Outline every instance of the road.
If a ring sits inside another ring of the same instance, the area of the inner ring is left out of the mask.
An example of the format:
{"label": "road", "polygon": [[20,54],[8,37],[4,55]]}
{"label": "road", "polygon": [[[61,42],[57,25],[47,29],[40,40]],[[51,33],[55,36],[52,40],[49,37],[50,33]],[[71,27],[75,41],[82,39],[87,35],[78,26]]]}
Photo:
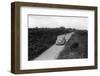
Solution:
{"label": "road", "polygon": [[55,44],[51,46],[52,47],[48,49],[44,52],[38,57],[34,60],[49,60],[56,59],[61,51],[62,51],[65,45],[61,46],[59,46]]}
{"label": "road", "polygon": [[[63,50],[65,46],[66,45],[57,45],[55,44],[53,45],[39,56],[33,60],[51,60],[56,59]],[[66,42],[70,39],[73,33],[74,32],[70,33],[65,36],[66,40]]]}

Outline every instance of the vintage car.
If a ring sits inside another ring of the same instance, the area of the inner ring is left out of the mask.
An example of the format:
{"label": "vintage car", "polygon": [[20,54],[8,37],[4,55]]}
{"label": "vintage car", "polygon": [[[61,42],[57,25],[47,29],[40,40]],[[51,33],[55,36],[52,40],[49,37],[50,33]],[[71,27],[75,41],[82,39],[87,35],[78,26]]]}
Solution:
{"label": "vintage car", "polygon": [[56,44],[57,45],[64,45],[66,40],[65,39],[65,35],[60,35],[57,37]]}
{"label": "vintage car", "polygon": [[70,38],[74,33],[75,32],[70,32],[72,33],[62,34],[64,35],[59,35],[57,36],[56,45],[64,45]]}

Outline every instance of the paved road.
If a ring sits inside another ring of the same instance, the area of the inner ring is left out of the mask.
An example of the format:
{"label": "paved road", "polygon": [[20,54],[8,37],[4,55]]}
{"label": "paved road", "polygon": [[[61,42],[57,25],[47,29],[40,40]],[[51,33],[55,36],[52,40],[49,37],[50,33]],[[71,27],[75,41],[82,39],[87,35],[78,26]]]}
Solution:
{"label": "paved road", "polygon": [[[55,44],[53,45],[39,56],[36,58],[34,59],[37,60],[51,60],[56,59],[61,52],[62,51],[63,51],[65,45],[57,45]],[[73,33],[74,32],[70,33],[65,36],[66,42],[70,39]]]}

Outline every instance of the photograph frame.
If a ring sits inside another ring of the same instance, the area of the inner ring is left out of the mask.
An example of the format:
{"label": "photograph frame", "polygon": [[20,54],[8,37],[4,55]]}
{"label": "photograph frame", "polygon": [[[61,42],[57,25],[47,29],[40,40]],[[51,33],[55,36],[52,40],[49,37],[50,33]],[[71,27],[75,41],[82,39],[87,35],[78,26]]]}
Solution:
{"label": "photograph frame", "polygon": [[[49,72],[65,71],[81,70],[96,69],[97,69],[97,31],[98,33],[97,28],[97,7],[91,6],[86,6],[74,5],[70,5],[56,4],[40,3],[23,2],[14,2],[12,3],[11,4],[11,72],[17,74],[33,73]],[[94,55],[94,66],[87,66],[69,67],[53,68],[36,69],[32,69],[22,70],[20,68],[20,9],[22,6],[33,7],[40,7],[45,8],[43,7],[48,8],[55,8],[60,9],[58,8],[63,9],[72,9],[87,10],[93,10],[95,14],[94,15],[94,23],[95,21],[94,26],[94,52],[95,50]]]}

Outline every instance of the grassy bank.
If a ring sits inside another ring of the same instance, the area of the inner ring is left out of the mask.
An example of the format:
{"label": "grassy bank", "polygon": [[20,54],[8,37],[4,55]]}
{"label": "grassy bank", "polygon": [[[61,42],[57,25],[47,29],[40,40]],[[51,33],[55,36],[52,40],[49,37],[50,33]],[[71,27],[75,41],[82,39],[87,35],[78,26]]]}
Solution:
{"label": "grassy bank", "polygon": [[81,30],[83,31],[79,30],[77,30],[76,29],[75,34],[73,34],[71,38],[69,40],[65,45],[64,49],[63,50],[60,54],[58,58],[59,59],[73,59],[86,58],[88,57],[88,34],[86,30]]}

